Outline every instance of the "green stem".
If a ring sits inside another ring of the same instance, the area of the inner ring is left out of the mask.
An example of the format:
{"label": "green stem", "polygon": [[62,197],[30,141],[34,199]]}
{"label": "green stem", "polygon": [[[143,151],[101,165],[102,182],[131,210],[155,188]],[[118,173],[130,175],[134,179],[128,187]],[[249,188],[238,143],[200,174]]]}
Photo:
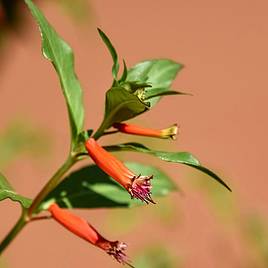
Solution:
{"label": "green stem", "polygon": [[114,134],[119,132],[119,130],[104,131],[106,130],[106,128],[105,123],[102,123],[93,136],[94,139],[97,140],[101,137],[105,135],[107,135]]}
{"label": "green stem", "polygon": [[47,183],[39,193],[33,201],[29,209],[28,210],[28,217],[31,218],[32,214],[33,214],[40,204],[49,193],[62,181],[63,177],[64,174],[74,165],[77,160],[76,157],[72,156],[70,156],[58,170],[53,176]]}
{"label": "green stem", "polygon": [[15,225],[0,244],[0,256],[2,253],[18,234],[27,223],[32,220],[43,219],[44,217],[37,218],[33,218],[32,215],[36,210],[39,206],[40,204],[49,193],[51,191],[60,183],[63,178],[63,176],[76,162],[78,157],[70,155],[68,158],[48,182],[39,193],[33,201],[29,209],[24,209],[21,216]]}
{"label": "green stem", "polygon": [[102,134],[102,136],[108,135],[115,134],[119,132],[119,130],[110,130],[112,131],[107,131]]}
{"label": "green stem", "polygon": [[102,123],[93,136],[94,139],[97,140],[102,136],[106,128],[105,128],[103,123]]}
{"label": "green stem", "polygon": [[18,234],[27,223],[26,216],[25,218],[25,213],[24,210],[21,216],[17,222],[14,226],[1,243],[0,246],[0,256],[3,252],[11,242]]}

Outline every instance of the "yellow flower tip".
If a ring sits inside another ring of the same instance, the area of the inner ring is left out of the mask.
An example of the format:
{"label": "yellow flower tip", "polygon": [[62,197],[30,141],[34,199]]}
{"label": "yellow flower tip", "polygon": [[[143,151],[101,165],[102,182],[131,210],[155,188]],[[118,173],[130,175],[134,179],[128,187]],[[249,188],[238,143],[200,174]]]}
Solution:
{"label": "yellow flower tip", "polygon": [[162,138],[170,138],[174,140],[176,140],[176,136],[178,132],[178,125],[176,124],[174,124],[168,128],[161,130],[161,134]]}

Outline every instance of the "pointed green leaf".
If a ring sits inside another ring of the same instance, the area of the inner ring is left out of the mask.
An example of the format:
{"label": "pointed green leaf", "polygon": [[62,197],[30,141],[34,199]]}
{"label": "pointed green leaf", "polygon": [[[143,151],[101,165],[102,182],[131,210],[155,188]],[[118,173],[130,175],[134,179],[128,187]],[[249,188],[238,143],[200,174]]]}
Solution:
{"label": "pointed green leaf", "polygon": [[145,153],[153,155],[164,161],[183,164],[190,166],[203,172],[208,175],[214,179],[229,190],[230,192],[231,190],[227,184],[216,174],[207,168],[201,165],[199,161],[191,154],[187,152],[167,152],[152,150],[141,144],[132,142],[134,143],[127,143],[116,145],[109,146],[105,146],[105,149],[109,151],[129,151]]}
{"label": "pointed green leaf", "polygon": [[35,6],[31,0],[25,0],[33,16],[37,22],[41,33],[42,41],[42,50],[44,57],[50,61],[53,65],[59,77],[60,82],[67,106],[70,121],[72,140],[74,143],[79,133],[83,130],[84,116],[84,110],[82,98],[82,91],[81,87],[74,70],[74,57],[73,52],[69,45],[60,37],[46,19],[40,10]]}
{"label": "pointed green leaf", "polygon": [[128,71],[127,66],[125,60],[123,60],[123,65],[124,67],[122,75],[120,79],[119,78],[119,83],[121,83],[125,81],[127,77]]}
{"label": "pointed green leaf", "polygon": [[177,95],[190,95],[192,94],[182,92],[174,91],[173,90],[163,91],[162,88],[156,88],[152,90],[149,92],[150,93],[146,95],[145,100],[150,100],[150,102],[152,98],[163,97],[161,96]]}
{"label": "pointed green leaf", "polygon": [[0,201],[1,201],[8,198],[12,200],[13,201],[18,202],[20,203],[22,207],[27,208],[31,205],[32,200],[28,198],[22,196],[16,193],[5,177],[0,173]]}
{"label": "pointed green leaf", "polygon": [[[138,63],[138,64],[128,70],[127,81],[133,81],[147,83],[151,85],[151,88],[146,89],[145,94],[145,98],[148,98],[151,94],[150,92],[156,88],[161,89],[161,93],[169,90],[171,85],[177,74],[181,70],[183,66],[180,64],[168,59],[153,59],[155,60],[150,60]],[[158,101],[161,96],[151,99],[150,102],[151,106],[154,106]]]}
{"label": "pointed green leaf", "polygon": [[[117,183],[97,166],[95,165],[89,165],[78,170],[72,173],[66,178],[53,190],[42,204],[40,209],[43,209],[52,202],[57,202],[61,207],[72,208],[98,208],[121,207],[131,207],[143,204],[140,200],[132,199],[127,191]],[[127,167],[137,174],[150,175],[154,175],[154,179],[152,181],[153,188],[152,189],[152,197],[154,198],[164,196],[170,192],[176,190],[176,186],[164,172],[155,167],[136,163],[126,163]]]}
{"label": "pointed green leaf", "polygon": [[117,77],[119,69],[118,56],[116,51],[114,47],[111,42],[107,36],[102,30],[98,28],[98,31],[100,36],[107,47],[112,57],[113,61],[112,72],[114,80],[117,80]]}

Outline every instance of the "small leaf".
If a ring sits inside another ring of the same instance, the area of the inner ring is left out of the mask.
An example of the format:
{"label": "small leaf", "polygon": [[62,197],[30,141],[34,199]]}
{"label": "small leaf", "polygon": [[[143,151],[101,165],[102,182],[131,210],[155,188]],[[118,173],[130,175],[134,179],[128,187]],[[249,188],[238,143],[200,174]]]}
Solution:
{"label": "small leaf", "polygon": [[125,81],[127,77],[128,71],[125,60],[123,60],[123,65],[124,67],[122,75],[118,82],[121,83]]}
{"label": "small leaf", "polygon": [[[61,207],[72,208],[98,208],[121,207],[131,207],[143,204],[140,200],[131,199],[129,193],[105,173],[96,165],[89,165],[78,170],[72,173],[59,184],[49,195],[41,205],[41,209],[46,208],[46,206],[52,202],[57,202]],[[152,194],[153,198],[167,195],[170,192],[176,190],[176,186],[167,175],[157,168],[137,163],[126,163],[127,167],[137,174],[150,175],[154,174],[154,178],[152,181],[153,188],[152,189]]]}
{"label": "small leaf", "polygon": [[67,105],[70,122],[72,137],[72,142],[75,143],[78,135],[83,129],[84,117],[84,110],[82,98],[82,90],[80,84],[74,71],[74,57],[73,52],[69,45],[60,37],[46,19],[40,10],[35,6],[31,0],[25,0],[25,1],[38,24],[40,29],[42,40],[42,50],[44,57],[50,61],[53,65],[59,77],[62,89],[65,99]]}
{"label": "small leaf", "polygon": [[142,113],[148,109],[149,109],[148,105],[147,105],[141,101],[138,97],[130,93],[123,88],[121,87],[113,87],[107,92],[106,97],[105,117],[108,118],[110,122],[109,127],[115,122],[119,122],[127,120],[132,118]]}
{"label": "small leaf", "polygon": [[[150,60],[138,63],[138,64],[128,70],[127,81],[131,82],[132,81],[147,83],[153,86],[145,91],[145,98],[148,98],[151,94],[150,92],[157,88],[162,90],[157,93],[168,91],[170,88],[172,82],[175,78],[178,72],[182,69],[182,65],[171,60],[165,59],[153,59],[155,60]],[[160,96],[149,101],[152,107],[159,101]]]}
{"label": "small leaf", "polygon": [[7,198],[11,199],[13,201],[18,202],[20,203],[22,207],[27,208],[31,205],[32,200],[28,198],[22,196],[16,193],[5,177],[0,173],[0,201],[1,201]]}
{"label": "small leaf", "polygon": [[145,98],[145,100],[149,100],[153,98],[165,96],[174,95],[190,95],[192,94],[182,92],[174,91],[173,90],[163,91],[162,88],[155,88],[149,92],[151,93],[149,94],[147,94]]}
{"label": "small leaf", "polygon": [[103,121],[98,131],[94,136],[96,138],[101,132],[101,134],[107,129],[112,126],[116,122],[121,122],[132,118],[148,110],[149,108],[147,104],[143,102],[135,95],[129,92],[123,87],[113,87],[107,91],[106,95],[105,114]]}
{"label": "small leaf", "polygon": [[111,42],[107,36],[102,30],[98,28],[98,31],[100,36],[107,47],[112,57],[113,61],[112,72],[114,80],[117,80],[117,77],[119,69],[118,56],[116,51]]}
{"label": "small leaf", "polygon": [[229,190],[230,192],[231,190],[227,184],[217,175],[213,172],[207,168],[201,165],[199,161],[191,154],[187,152],[167,152],[152,150],[141,144],[132,142],[134,143],[127,143],[116,145],[109,146],[105,146],[104,148],[109,151],[129,151],[145,153],[153,155],[164,161],[176,163],[179,163],[187,165],[199,170],[208,175],[214,179]]}

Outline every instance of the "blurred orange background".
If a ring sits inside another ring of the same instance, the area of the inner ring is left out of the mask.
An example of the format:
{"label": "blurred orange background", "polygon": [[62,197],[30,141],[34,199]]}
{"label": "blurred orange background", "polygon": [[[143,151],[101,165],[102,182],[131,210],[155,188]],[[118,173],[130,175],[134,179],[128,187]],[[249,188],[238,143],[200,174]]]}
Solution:
{"label": "blurred orange background", "polygon": [[[174,143],[143,140],[145,144],[149,142],[156,147],[192,152],[204,164],[220,174],[234,191],[230,193],[201,173],[182,166],[162,163],[148,156],[141,158],[143,162],[158,165],[167,171],[181,188],[183,193],[172,193],[170,198],[159,199],[155,207],[147,206],[129,211],[121,210],[80,210],[75,212],[86,218],[110,239],[119,239],[129,244],[128,252],[138,267],[158,268],[179,267],[194,268],[233,267],[237,268],[268,267],[267,213],[268,209],[266,156],[268,127],[267,122],[267,95],[268,81],[266,72],[268,59],[268,2],[260,0],[254,2],[245,0],[228,1],[177,1],[173,0],[159,1],[115,1],[93,0],[84,4],[83,14],[76,13],[74,18],[55,1],[42,1],[36,2],[57,31],[74,48],[76,71],[83,87],[86,110],[86,128],[96,128],[102,119],[105,93],[111,83],[111,59],[96,30],[98,26],[110,37],[120,56],[131,66],[141,60],[155,58],[170,58],[185,65],[173,85],[173,89],[189,92],[195,96],[165,97],[153,110],[139,117],[138,122],[149,127],[162,128],[176,122],[180,125],[180,135]],[[15,154],[7,161],[2,160],[2,171],[21,194],[33,198],[63,161],[68,151],[69,131],[66,108],[57,77],[51,65],[41,56],[39,32],[27,9],[23,9],[26,21],[23,29],[14,31],[6,35],[0,53],[0,139],[10,129],[25,130],[29,146],[24,143],[20,154]],[[28,225],[4,253],[0,267],[121,267],[98,249],[76,238],[52,221],[40,221]],[[20,213],[18,205],[7,200],[0,203],[0,239],[12,227]],[[118,135],[112,138],[107,138],[102,142],[134,140],[134,138]],[[140,159],[139,154],[124,154],[124,158],[130,160]]]}

